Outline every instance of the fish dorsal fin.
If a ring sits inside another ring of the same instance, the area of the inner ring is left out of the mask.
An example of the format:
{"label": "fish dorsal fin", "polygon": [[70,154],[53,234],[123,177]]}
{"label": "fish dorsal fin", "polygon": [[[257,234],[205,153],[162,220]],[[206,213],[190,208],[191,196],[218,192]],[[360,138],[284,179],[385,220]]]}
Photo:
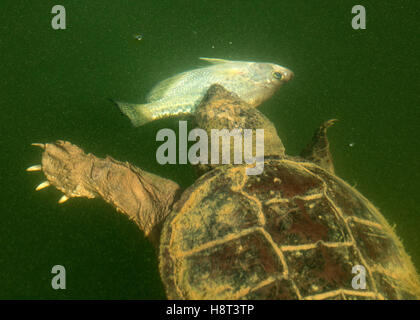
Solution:
{"label": "fish dorsal fin", "polygon": [[184,76],[184,73],[180,73],[182,74],[179,74],[164,80],[158,83],[154,86],[150,92],[147,97],[147,101],[149,102],[153,102],[162,99],[165,95],[165,94],[171,86],[173,84],[179,80],[180,78]]}
{"label": "fish dorsal fin", "polygon": [[201,57],[198,59],[206,61],[212,64],[220,64],[224,63],[233,62],[230,60],[215,58],[211,58]]}

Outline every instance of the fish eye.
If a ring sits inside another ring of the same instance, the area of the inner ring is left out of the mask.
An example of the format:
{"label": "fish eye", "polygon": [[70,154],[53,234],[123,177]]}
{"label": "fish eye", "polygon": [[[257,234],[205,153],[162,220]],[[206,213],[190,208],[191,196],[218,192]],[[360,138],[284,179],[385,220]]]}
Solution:
{"label": "fish eye", "polygon": [[281,80],[283,76],[283,74],[279,72],[273,72],[273,77],[279,80]]}

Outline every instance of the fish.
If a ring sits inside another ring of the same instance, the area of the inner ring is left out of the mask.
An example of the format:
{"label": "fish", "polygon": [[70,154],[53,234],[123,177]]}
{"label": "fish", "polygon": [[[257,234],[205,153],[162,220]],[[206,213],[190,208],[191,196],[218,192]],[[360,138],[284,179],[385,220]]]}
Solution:
{"label": "fish", "polygon": [[187,116],[193,114],[196,108],[212,84],[219,84],[229,91],[234,93],[251,106],[256,107],[272,96],[281,85],[291,80],[294,75],[292,71],[277,64],[241,61],[234,61],[223,59],[202,57],[201,59],[212,65],[181,73],[160,82],[151,90],[146,99],[147,103],[139,104],[120,102],[111,99],[130,120],[135,127],[141,126],[154,120],[171,117]]}

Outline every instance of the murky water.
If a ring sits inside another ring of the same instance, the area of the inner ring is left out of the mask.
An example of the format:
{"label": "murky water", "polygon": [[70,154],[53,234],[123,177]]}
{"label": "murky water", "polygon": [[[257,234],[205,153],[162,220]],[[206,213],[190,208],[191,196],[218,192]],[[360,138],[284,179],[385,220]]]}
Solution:
{"label": "murky water", "polygon": [[[0,5],[3,16],[0,32],[1,51],[0,78],[2,133],[0,137],[2,145],[1,170],[2,191],[0,233],[0,298],[120,298],[159,299],[165,297],[159,277],[154,250],[135,226],[100,200],[73,199],[62,205],[56,204],[61,194],[52,188],[35,192],[34,187],[43,180],[42,174],[26,174],[25,168],[40,161],[40,151],[30,146],[30,142],[47,142],[59,139],[68,140],[99,156],[110,155],[176,181],[185,187],[195,181],[194,170],[188,165],[162,166],[156,163],[156,132],[163,127],[178,129],[176,120],[158,121],[135,129],[106,98],[113,98],[141,103],[155,83],[171,75],[206,64],[198,60],[199,56],[277,63],[293,70],[296,77],[260,108],[276,125],[289,154],[297,154],[310,138],[314,129],[326,119],[337,118],[341,121],[329,131],[337,174],[355,186],[377,206],[395,228],[416,266],[420,270],[420,219],[418,191],[420,187],[419,144],[418,18],[414,9],[415,1],[397,1],[383,2],[357,1],[367,9],[367,29],[355,31],[351,27],[353,1],[240,1],[181,1],[110,1],[62,1],[67,13],[67,30],[52,30],[51,25],[53,1],[34,2],[3,0]],[[67,290],[51,290],[51,267],[57,264],[65,265],[67,272]]]}

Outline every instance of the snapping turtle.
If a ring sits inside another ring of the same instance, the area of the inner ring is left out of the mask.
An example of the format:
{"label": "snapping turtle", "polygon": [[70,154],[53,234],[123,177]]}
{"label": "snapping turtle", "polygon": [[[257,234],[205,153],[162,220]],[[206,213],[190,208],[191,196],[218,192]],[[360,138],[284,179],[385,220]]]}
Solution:
{"label": "snapping turtle", "polygon": [[160,273],[169,299],[419,299],[420,287],[417,273],[401,243],[385,219],[373,205],[356,190],[335,175],[326,134],[327,129],[335,120],[326,121],[315,133],[314,137],[300,157],[288,157],[273,125],[264,115],[218,85],[212,85],[196,111],[196,124],[209,132],[214,128],[264,128],[264,171],[259,175],[247,175],[246,169],[253,166],[248,164],[230,165],[202,165],[201,170],[206,172],[191,186],[182,192],[176,183],[109,157],[100,159],[91,154],[85,154],[78,146],[62,141],[38,145],[43,148],[42,165],[32,166],[29,171],[42,170],[48,179],[36,189],[52,185],[65,193],[59,203],[73,197],[101,197],[136,222],[159,250]]}

